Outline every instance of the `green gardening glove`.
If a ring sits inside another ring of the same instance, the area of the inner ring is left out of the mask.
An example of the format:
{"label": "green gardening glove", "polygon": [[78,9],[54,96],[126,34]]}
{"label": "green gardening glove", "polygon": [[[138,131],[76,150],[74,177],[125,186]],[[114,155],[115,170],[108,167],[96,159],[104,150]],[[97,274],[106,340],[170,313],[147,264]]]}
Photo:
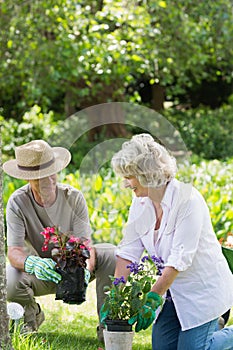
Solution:
{"label": "green gardening glove", "polygon": [[84,274],[84,278],[86,287],[87,287],[90,279],[91,275],[90,271],[87,269],[85,269]]}
{"label": "green gardening glove", "polygon": [[105,304],[104,303],[101,307],[99,314],[100,322],[101,324],[105,324],[105,320],[106,320],[109,314],[109,310],[107,309]]}
{"label": "green gardening glove", "polygon": [[24,265],[24,271],[30,274],[35,274],[36,277],[41,280],[54,282],[55,283],[59,283],[62,279],[61,275],[54,270],[56,263],[55,261],[50,258],[42,258],[37,256],[33,256],[31,255],[26,258]]}
{"label": "green gardening glove", "polygon": [[158,307],[162,305],[163,301],[162,297],[156,293],[151,291],[147,295],[147,300],[145,305],[141,308],[137,314],[129,319],[128,323],[132,325],[136,322],[138,322],[136,324],[135,331],[138,332],[143,329],[144,330],[148,328],[153,322],[155,318],[155,311],[156,311]]}

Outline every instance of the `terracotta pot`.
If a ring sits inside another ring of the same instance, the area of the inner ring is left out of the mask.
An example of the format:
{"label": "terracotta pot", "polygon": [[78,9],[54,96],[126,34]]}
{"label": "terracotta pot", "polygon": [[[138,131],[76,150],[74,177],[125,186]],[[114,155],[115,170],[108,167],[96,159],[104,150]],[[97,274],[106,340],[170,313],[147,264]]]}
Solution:
{"label": "terracotta pot", "polygon": [[83,303],[86,299],[86,290],[87,286],[85,282],[85,273],[84,268],[78,267],[77,267],[75,271],[70,271],[68,268],[67,270],[57,269],[57,273],[58,272],[62,275],[62,279],[61,281],[57,286],[56,295],[55,299],[58,300],[63,300],[63,302],[70,304],[79,304]]}

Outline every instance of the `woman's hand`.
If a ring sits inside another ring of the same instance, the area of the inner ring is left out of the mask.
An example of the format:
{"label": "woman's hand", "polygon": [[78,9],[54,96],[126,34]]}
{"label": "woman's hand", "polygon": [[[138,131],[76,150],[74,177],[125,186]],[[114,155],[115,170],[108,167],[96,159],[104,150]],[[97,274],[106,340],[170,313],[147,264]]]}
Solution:
{"label": "woman's hand", "polygon": [[135,331],[138,332],[143,329],[144,330],[148,328],[153,322],[155,318],[155,313],[159,306],[163,305],[163,300],[161,296],[160,295],[152,291],[147,294],[147,301],[145,305],[140,309],[137,315],[129,319],[128,323],[132,325],[136,322],[138,322],[136,324]]}

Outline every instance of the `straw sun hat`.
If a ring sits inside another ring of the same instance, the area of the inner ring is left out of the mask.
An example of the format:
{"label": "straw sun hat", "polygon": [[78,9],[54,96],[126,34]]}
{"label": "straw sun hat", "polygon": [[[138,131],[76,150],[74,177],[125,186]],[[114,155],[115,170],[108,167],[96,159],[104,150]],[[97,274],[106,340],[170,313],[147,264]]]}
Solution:
{"label": "straw sun hat", "polygon": [[3,170],[9,175],[16,178],[21,179],[29,180],[38,179],[44,178],[57,173],[66,167],[69,163],[71,159],[71,155],[69,151],[62,147],[52,147],[46,142],[42,140],[35,140],[15,148],[15,158],[17,159],[7,161],[3,165]]}

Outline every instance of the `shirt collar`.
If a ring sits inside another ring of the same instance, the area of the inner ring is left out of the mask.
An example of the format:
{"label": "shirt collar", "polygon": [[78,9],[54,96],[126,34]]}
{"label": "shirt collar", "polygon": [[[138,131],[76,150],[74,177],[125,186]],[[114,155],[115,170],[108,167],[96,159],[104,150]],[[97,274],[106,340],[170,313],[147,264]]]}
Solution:
{"label": "shirt collar", "polygon": [[[160,205],[168,207],[168,209],[171,209],[172,205],[172,202],[175,189],[178,187],[178,180],[174,179],[172,179],[168,184],[165,191],[163,198]],[[151,205],[151,199],[148,197],[140,197],[139,200],[140,200],[140,204],[144,205],[147,204]]]}
{"label": "shirt collar", "polygon": [[171,209],[172,205],[172,203],[174,195],[175,188],[177,188],[178,184],[178,180],[174,179],[172,179],[168,184],[165,193],[161,202],[161,205],[165,205],[169,209]]}

